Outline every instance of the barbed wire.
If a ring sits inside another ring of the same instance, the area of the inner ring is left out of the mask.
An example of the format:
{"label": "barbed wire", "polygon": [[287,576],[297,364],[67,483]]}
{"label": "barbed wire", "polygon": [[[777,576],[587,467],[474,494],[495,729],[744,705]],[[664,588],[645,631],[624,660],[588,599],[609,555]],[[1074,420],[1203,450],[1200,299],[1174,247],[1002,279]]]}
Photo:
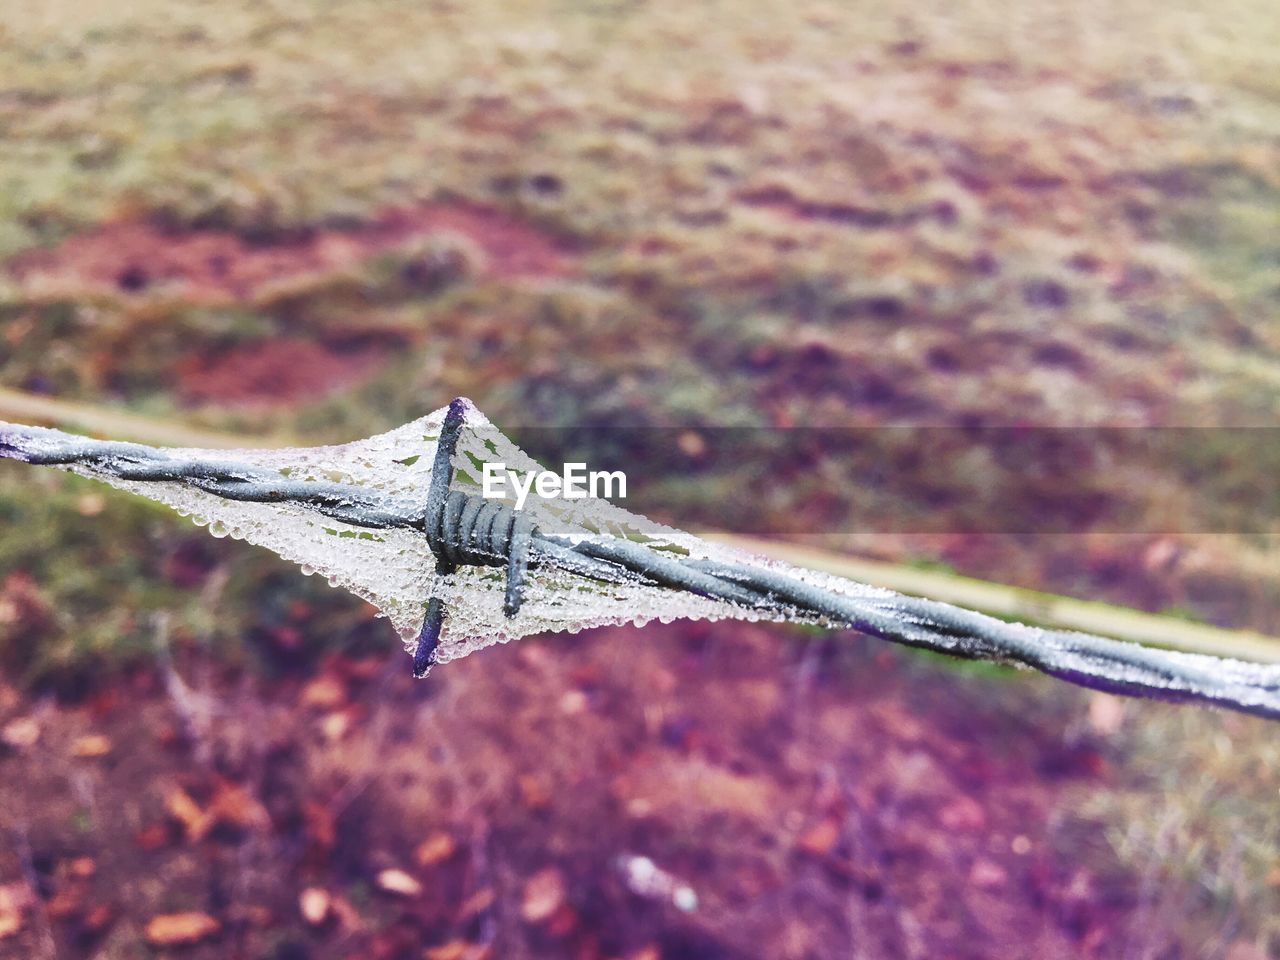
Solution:
{"label": "barbed wire", "polygon": [[[413,502],[353,484],[289,479],[272,470],[235,461],[193,458],[138,444],[95,440],[50,429],[0,422],[0,456],[36,465],[81,466],[124,480],[180,483],[227,500],[263,503],[294,503],[353,527],[414,529],[426,538],[442,575],[465,565],[507,567],[504,613],[518,617],[527,570],[552,566],[578,576],[606,582],[637,582],[723,601],[754,611],[795,616],[849,627],[886,640],[961,657],[1024,665],[1077,685],[1114,693],[1175,701],[1200,701],[1280,720],[1280,667],[1168,650],[1083,633],[1044,629],[1005,621],[942,602],[896,594],[862,598],[830,590],[764,565],[671,556],[618,537],[546,534],[512,506],[453,488],[453,457],[469,403],[455,399],[444,421],[425,501]],[[414,675],[423,676],[433,665],[446,614],[442,599],[429,598],[413,661]]]}

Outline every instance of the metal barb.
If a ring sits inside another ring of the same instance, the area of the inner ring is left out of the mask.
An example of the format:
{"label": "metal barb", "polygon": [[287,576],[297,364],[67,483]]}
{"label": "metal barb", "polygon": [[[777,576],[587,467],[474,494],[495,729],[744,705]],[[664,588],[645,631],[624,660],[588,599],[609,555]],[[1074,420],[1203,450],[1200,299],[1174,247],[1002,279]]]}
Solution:
{"label": "metal barb", "polygon": [[[437,444],[425,513],[425,533],[437,561],[436,572],[439,577],[451,574],[461,565],[505,566],[508,574],[503,613],[509,618],[516,616],[522,604],[524,581],[530,565],[530,549],[538,531],[532,521],[506,504],[452,488],[454,473],[453,460],[470,403],[464,398],[456,398],[449,406]],[[426,677],[435,662],[446,613],[443,600],[434,596],[429,599],[425,618],[414,649],[413,672],[416,678]]]}

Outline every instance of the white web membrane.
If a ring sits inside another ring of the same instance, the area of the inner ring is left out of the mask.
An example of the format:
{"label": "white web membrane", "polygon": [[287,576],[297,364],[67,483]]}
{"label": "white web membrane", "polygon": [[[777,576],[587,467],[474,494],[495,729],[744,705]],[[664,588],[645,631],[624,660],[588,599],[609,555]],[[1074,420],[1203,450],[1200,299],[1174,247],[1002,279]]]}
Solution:
{"label": "white web membrane", "polygon": [[[436,559],[425,535],[412,529],[371,529],[340,522],[302,504],[231,501],[175,481],[128,481],[84,464],[67,469],[168,505],[219,537],[228,536],[260,545],[374,604],[390,621],[411,651],[423,620],[428,598],[439,595],[448,609],[436,661],[455,660],[485,646],[543,632],[575,631],[601,625],[693,618],[786,619],[782,611],[753,609],[644,583],[604,583],[545,565],[530,569],[520,612],[510,618],[504,615],[505,568],[464,566],[448,576],[436,575]],[[307,448],[242,450],[164,449],[170,457],[242,463],[273,471],[292,481],[325,481],[357,485],[421,509],[425,504],[437,444],[447,407],[383,434],[341,445]],[[543,531],[559,534],[621,537],[673,556],[744,563],[781,572],[824,589],[889,606],[895,596],[888,591],[744,554],[663,526],[597,498],[569,500],[539,497],[532,490],[522,508]],[[479,494],[483,463],[499,462],[520,473],[545,469],[494,428],[470,403],[456,451],[453,488]]]}

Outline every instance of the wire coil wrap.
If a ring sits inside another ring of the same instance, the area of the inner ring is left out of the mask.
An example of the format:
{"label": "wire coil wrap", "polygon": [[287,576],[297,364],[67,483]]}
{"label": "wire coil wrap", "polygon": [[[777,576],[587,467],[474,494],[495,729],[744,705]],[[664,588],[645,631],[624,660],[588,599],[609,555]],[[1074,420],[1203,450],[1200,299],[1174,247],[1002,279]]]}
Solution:
{"label": "wire coil wrap", "polygon": [[444,510],[439,513],[439,524],[433,524],[426,532],[434,551],[442,558],[455,565],[473,565],[504,566],[510,554],[517,518],[515,510],[501,501],[489,500],[454,489],[448,494]]}

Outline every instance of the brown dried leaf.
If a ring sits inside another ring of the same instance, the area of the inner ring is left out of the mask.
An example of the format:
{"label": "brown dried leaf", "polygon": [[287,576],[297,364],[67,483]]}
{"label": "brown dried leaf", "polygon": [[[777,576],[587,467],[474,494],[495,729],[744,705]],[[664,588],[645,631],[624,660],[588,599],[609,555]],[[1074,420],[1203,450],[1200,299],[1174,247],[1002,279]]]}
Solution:
{"label": "brown dried leaf", "polygon": [[83,906],[85,892],[82,885],[77,884],[58,891],[46,902],[45,909],[51,920],[62,921],[80,912]]}
{"label": "brown dried leaf", "polygon": [[314,926],[322,925],[331,913],[331,899],[328,893],[320,888],[311,887],[302,891],[299,897],[299,910],[306,922]]}
{"label": "brown dried leaf", "polygon": [[0,730],[0,741],[15,749],[25,749],[34,746],[39,739],[41,732],[40,724],[32,717],[18,717],[8,722]]}
{"label": "brown dried leaf", "polygon": [[465,940],[458,938],[435,947],[428,948],[424,953],[425,960],[463,960],[467,955],[471,945]]}
{"label": "brown dried leaf", "polygon": [[12,936],[23,928],[23,911],[34,902],[34,896],[30,887],[23,883],[0,884],[0,940]]}
{"label": "brown dried leaf", "polygon": [[613,791],[631,814],[636,816],[658,814],[668,810],[683,810],[691,806],[733,814],[755,821],[769,818],[779,806],[776,785],[762,777],[744,775],[695,757],[686,758],[661,756],[653,764],[637,765],[613,782]]}
{"label": "brown dried leaf", "polygon": [[331,910],[337,918],[339,924],[345,929],[352,932],[357,932],[363,930],[365,926],[363,919],[357,909],[344,897],[340,895],[334,895],[331,899]]}
{"label": "brown dried leaf", "polygon": [[216,821],[244,828],[266,829],[270,824],[269,816],[263,805],[245,788],[229,781],[220,779],[217,784],[208,812]]}
{"label": "brown dried leaf", "polygon": [[432,834],[416,848],[414,856],[415,862],[422,867],[429,867],[439,864],[451,857],[457,849],[457,843],[451,835],[441,830]]}
{"label": "brown dried leaf", "polygon": [[26,883],[14,882],[0,885],[0,911],[21,911],[35,903],[35,896],[32,890]]}
{"label": "brown dried leaf", "polygon": [[554,867],[548,867],[533,875],[525,884],[521,906],[521,915],[527,922],[536,923],[545,921],[552,917],[564,902],[566,895],[565,883],[562,872]]}
{"label": "brown dried leaf", "polygon": [[82,516],[91,517],[101,514],[105,508],[106,498],[98,493],[88,493],[80,496],[76,503],[76,509]]}
{"label": "brown dried leaf", "polygon": [[337,678],[329,674],[322,674],[309,681],[301,692],[299,702],[302,707],[326,710],[332,710],[344,704],[347,698],[347,692],[344,684]]}
{"label": "brown dried leaf", "polygon": [[91,734],[77,738],[70,749],[73,757],[90,759],[106,756],[111,752],[113,745],[111,740],[107,736],[99,734]]}
{"label": "brown dried leaf", "polygon": [[182,787],[175,785],[167,794],[165,800],[166,812],[181,824],[189,840],[196,842],[202,840],[214,824],[214,819],[206,813]]}
{"label": "brown dried leaf", "polygon": [[134,840],[140,849],[147,851],[157,850],[169,841],[169,832],[163,823],[153,823],[143,828],[135,834]]}
{"label": "brown dried leaf", "polygon": [[74,858],[68,862],[67,868],[70,875],[77,878],[84,879],[92,876],[96,873],[97,867],[96,861],[91,857],[83,856]]}
{"label": "brown dried leaf", "polygon": [[376,881],[378,888],[386,892],[402,896],[411,897],[418,896],[422,891],[422,885],[416,878],[401,869],[389,868],[381,871],[377,874]]}
{"label": "brown dried leaf", "polygon": [[527,808],[536,810],[546,808],[550,802],[551,794],[550,786],[544,779],[535,774],[523,774],[518,779],[518,786],[523,803]]}
{"label": "brown dried leaf", "polygon": [[82,928],[89,933],[95,935],[102,933],[116,921],[116,909],[109,904],[97,904],[87,911],[81,921]]}
{"label": "brown dried leaf", "polygon": [[348,733],[352,725],[353,712],[349,710],[340,710],[327,713],[321,720],[319,725],[321,734],[330,742],[338,741]]}
{"label": "brown dried leaf", "polygon": [[463,919],[469,919],[490,909],[497,900],[496,891],[491,887],[486,887],[475,892],[464,901],[459,910],[459,916]]}
{"label": "brown dried leaf", "polygon": [[306,800],[303,804],[302,812],[307,834],[311,842],[323,852],[332,849],[336,842],[336,829],[335,820],[330,809],[325,805],[313,800]]}
{"label": "brown dried leaf", "polygon": [[1123,725],[1126,713],[1126,704],[1121,698],[1101,692],[1096,692],[1091,695],[1088,708],[1088,718],[1091,729],[1100,736],[1109,737],[1118,733]]}
{"label": "brown dried leaf", "polygon": [[797,843],[799,848],[809,853],[821,856],[830,853],[839,839],[839,824],[831,819],[825,819],[812,827],[798,838]]}
{"label": "brown dried leaf", "polygon": [[145,934],[148,943],[154,946],[176,946],[193,944],[216,934],[222,929],[219,921],[205,913],[197,912],[180,913],[154,916],[146,925]]}

